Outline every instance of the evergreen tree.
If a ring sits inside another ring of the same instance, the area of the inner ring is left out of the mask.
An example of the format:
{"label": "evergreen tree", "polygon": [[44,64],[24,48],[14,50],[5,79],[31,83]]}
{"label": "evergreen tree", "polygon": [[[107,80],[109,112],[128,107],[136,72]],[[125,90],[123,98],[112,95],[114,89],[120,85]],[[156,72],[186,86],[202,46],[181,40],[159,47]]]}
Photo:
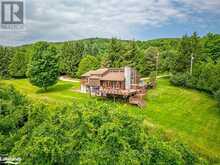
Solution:
{"label": "evergreen tree", "polygon": [[159,59],[156,59],[160,57],[158,57],[159,53],[159,50],[155,47],[149,47],[144,53],[144,54],[139,64],[140,71],[142,75],[149,76],[151,72],[156,71],[157,60]]}
{"label": "evergreen tree", "polygon": [[109,67],[109,63],[110,65],[108,54],[103,54],[100,58],[101,62],[100,66],[101,64],[101,67],[106,68],[104,67]]}
{"label": "evergreen tree", "polygon": [[73,77],[76,77],[77,72],[79,63],[83,56],[84,52],[84,44],[80,42],[73,43],[71,42],[66,42],[63,46],[61,53],[60,59],[61,63],[61,72],[64,73],[65,73]]}
{"label": "evergreen tree", "polygon": [[184,35],[180,41],[178,52],[179,50],[179,52],[177,56],[175,56],[175,59],[174,59],[176,63],[175,66],[175,72],[189,72],[191,63],[192,55],[194,58],[194,63],[201,61],[203,58],[201,55],[201,44],[198,36],[196,32],[194,32],[190,37],[186,35]]}
{"label": "evergreen tree", "polygon": [[48,43],[44,42],[41,42],[37,43],[34,49],[34,53],[31,60],[30,64],[28,68],[28,77],[30,82],[34,85],[44,89],[45,90],[47,90],[48,87],[53,85],[56,84],[56,83],[58,79],[59,71],[58,63],[57,52],[55,48],[54,47],[50,47]]}
{"label": "evergreen tree", "polygon": [[175,71],[178,72],[184,72],[189,71],[191,58],[192,52],[192,48],[191,41],[190,37],[189,37],[186,35],[184,35],[181,40],[180,42],[179,49],[179,53],[177,57],[176,62],[177,63],[176,66]]}
{"label": "evergreen tree", "polygon": [[203,53],[205,57],[209,56],[210,58],[216,62],[218,61],[219,58],[220,60],[220,35],[218,34],[208,33],[204,38],[204,46]]}
{"label": "evergreen tree", "polygon": [[29,63],[29,59],[26,53],[26,50],[24,49],[18,49],[12,59],[9,66],[9,72],[12,77],[17,77],[17,78],[21,77],[21,78],[26,76],[28,61]]}
{"label": "evergreen tree", "polygon": [[9,73],[9,68],[10,62],[13,56],[13,50],[10,48],[5,47],[1,46],[0,47],[0,77],[1,77],[5,78],[10,76]]}
{"label": "evergreen tree", "polygon": [[107,68],[108,67],[121,67],[122,59],[123,50],[122,45],[117,39],[113,38],[112,39],[110,43],[108,51],[108,55],[106,59]]}
{"label": "evergreen tree", "polygon": [[191,51],[193,52],[191,52],[194,58],[194,62],[198,62],[198,61],[202,60],[201,51],[201,46],[200,39],[196,32],[194,32],[191,37],[191,45],[192,49]]}
{"label": "evergreen tree", "polygon": [[176,61],[178,54],[178,52],[174,50],[167,50],[160,53],[160,65],[161,63],[159,70],[160,68],[160,71],[164,72],[168,71],[169,72],[174,72],[176,67]]}
{"label": "evergreen tree", "polygon": [[91,55],[96,56],[99,54],[99,49],[97,44],[95,42],[92,47]]}
{"label": "evergreen tree", "polygon": [[123,56],[122,66],[123,65],[124,66],[130,66],[136,68],[137,68],[137,66],[139,58],[140,53],[137,45],[135,41],[131,41],[133,42],[129,42],[128,49]]}
{"label": "evergreen tree", "polygon": [[87,43],[85,43],[84,54],[85,55],[90,54],[88,55],[97,56],[99,53],[99,49],[96,43],[92,40],[91,40]]}

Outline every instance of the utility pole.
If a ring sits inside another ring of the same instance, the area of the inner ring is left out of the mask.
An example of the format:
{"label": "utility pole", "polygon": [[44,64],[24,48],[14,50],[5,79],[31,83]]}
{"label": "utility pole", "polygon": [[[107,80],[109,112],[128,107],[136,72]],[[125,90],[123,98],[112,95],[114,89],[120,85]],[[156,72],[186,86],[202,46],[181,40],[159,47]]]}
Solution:
{"label": "utility pole", "polygon": [[158,70],[159,58],[159,50],[156,57],[156,78],[157,80]]}
{"label": "utility pole", "polygon": [[194,57],[192,52],[191,57],[191,61],[190,74],[192,77],[193,69],[193,65]]}

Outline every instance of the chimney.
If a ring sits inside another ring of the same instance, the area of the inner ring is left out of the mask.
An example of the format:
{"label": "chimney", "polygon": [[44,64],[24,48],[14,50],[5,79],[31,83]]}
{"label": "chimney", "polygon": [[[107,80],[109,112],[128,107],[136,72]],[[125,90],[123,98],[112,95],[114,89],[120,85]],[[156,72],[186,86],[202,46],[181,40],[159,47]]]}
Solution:
{"label": "chimney", "polygon": [[131,89],[131,68],[126,66],[124,69],[125,83],[125,89],[127,90]]}

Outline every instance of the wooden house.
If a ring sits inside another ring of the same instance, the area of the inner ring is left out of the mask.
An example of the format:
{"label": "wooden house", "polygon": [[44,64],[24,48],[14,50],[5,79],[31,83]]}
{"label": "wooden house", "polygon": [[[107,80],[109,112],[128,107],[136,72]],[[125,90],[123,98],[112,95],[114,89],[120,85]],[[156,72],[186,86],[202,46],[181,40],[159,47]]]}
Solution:
{"label": "wooden house", "polygon": [[86,73],[81,76],[81,92],[85,93],[89,93],[92,95],[107,97],[110,96],[116,97],[116,96],[125,98],[125,99],[129,100],[130,103],[139,105],[140,106],[144,106],[144,101],[142,98],[146,92],[144,84],[140,84],[140,77],[136,70],[132,68],[128,67],[124,67],[126,68],[104,68],[96,70],[93,70]]}

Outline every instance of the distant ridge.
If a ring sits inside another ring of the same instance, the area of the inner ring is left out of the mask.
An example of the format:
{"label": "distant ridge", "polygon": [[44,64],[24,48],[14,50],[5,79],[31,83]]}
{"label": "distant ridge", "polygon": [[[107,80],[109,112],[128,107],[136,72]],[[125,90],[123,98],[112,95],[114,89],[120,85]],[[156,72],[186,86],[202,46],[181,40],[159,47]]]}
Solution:
{"label": "distant ridge", "polygon": [[[112,38],[100,38],[96,37],[98,38],[89,38],[74,40],[59,41],[45,41],[47,42],[53,45],[62,45],[66,42],[76,42],[80,41],[85,42],[107,42],[111,41]],[[165,40],[178,40],[181,38],[159,38],[147,40],[128,40],[117,38],[118,41],[123,42],[135,41],[138,42],[151,42]],[[6,45],[6,47],[27,47],[33,45],[38,42],[43,41],[44,41],[46,40],[37,40],[39,41],[35,41],[31,43],[28,43],[14,46],[10,45]],[[0,45],[0,46],[4,46],[5,45]]]}

